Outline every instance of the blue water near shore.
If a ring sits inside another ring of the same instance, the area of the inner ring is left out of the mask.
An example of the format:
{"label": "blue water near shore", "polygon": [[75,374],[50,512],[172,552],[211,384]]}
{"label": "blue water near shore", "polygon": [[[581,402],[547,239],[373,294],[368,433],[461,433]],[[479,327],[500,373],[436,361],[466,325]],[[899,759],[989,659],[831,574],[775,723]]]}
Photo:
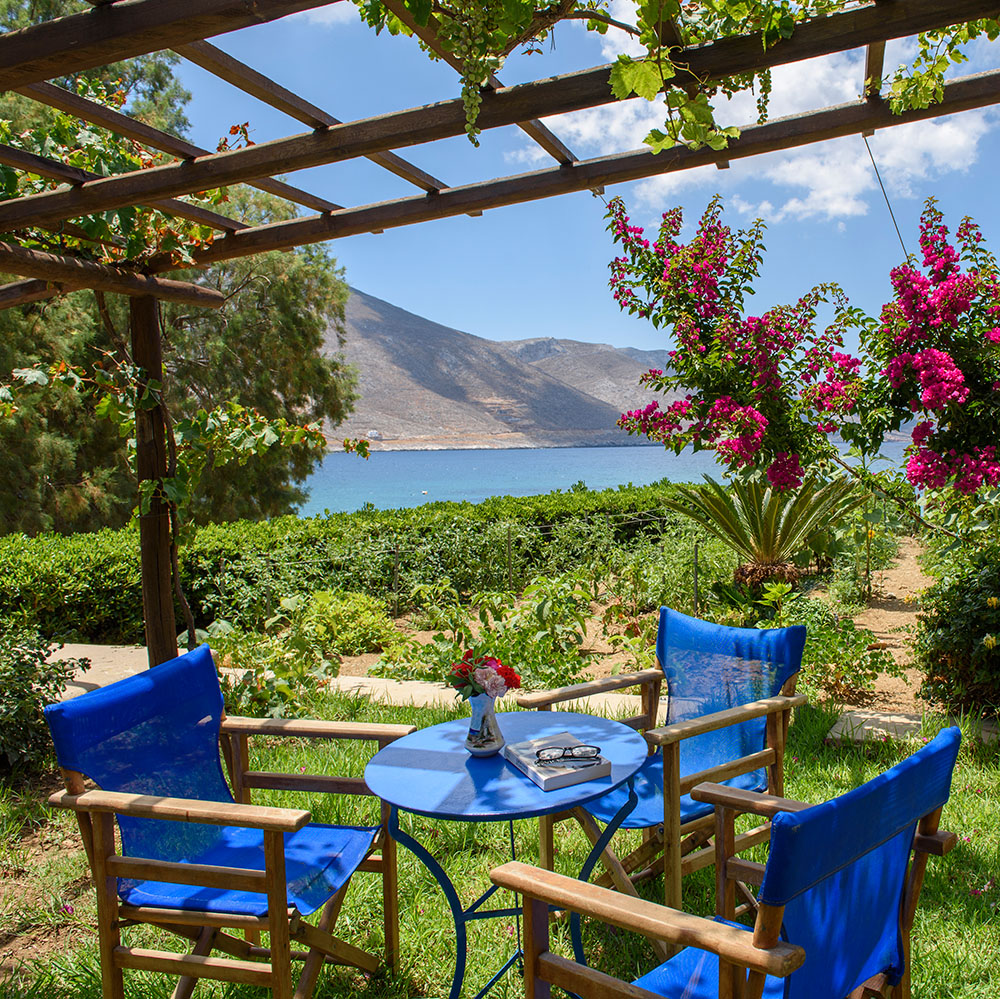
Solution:
{"label": "blue water near shore", "polygon": [[[343,452],[331,452],[304,485],[309,497],[299,511],[301,516],[321,515],[325,512],[354,511],[369,503],[378,509],[392,509],[445,500],[478,502],[496,495],[526,496],[564,490],[581,481],[594,490],[626,484],[645,485],[664,479],[674,482],[699,481],[704,473],[719,477],[720,470],[711,452],[687,453],[676,456],[657,446],[486,450],[396,451],[373,452],[367,461]],[[882,453],[897,463],[901,456],[905,442],[886,442]]]}

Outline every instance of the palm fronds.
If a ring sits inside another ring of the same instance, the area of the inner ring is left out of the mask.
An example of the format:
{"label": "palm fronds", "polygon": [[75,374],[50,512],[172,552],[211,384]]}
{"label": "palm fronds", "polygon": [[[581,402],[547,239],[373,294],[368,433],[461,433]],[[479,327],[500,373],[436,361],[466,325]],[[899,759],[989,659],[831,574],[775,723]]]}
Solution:
{"label": "palm fronds", "polygon": [[708,476],[703,487],[677,486],[672,499],[666,502],[667,507],[683,514],[731,547],[747,563],[770,566],[785,564],[806,549],[813,537],[839,521],[864,500],[850,479],[842,477],[818,486],[815,475],[811,475],[796,489],[779,491],[759,481],[735,482],[726,487]]}

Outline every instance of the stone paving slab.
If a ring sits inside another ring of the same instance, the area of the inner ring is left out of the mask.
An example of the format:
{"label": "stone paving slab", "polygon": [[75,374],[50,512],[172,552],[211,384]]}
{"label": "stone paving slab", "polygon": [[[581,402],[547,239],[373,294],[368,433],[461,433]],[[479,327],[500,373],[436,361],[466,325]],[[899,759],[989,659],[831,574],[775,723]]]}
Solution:
{"label": "stone paving slab", "polygon": [[53,652],[49,658],[56,660],[85,658],[90,660],[92,666],[84,672],[79,672],[67,686],[62,696],[63,701],[85,692],[105,686],[115,681],[141,672],[149,667],[147,649],[141,646],[115,646],[66,643]]}
{"label": "stone paving slab", "polygon": [[[870,710],[855,709],[844,713],[833,725],[825,740],[829,744],[862,743],[868,740],[881,740],[887,738],[900,741],[919,739],[923,736],[923,716],[919,714],[901,713],[889,713]],[[983,742],[994,743],[1000,738],[997,722],[984,721],[980,723],[979,735]]]}

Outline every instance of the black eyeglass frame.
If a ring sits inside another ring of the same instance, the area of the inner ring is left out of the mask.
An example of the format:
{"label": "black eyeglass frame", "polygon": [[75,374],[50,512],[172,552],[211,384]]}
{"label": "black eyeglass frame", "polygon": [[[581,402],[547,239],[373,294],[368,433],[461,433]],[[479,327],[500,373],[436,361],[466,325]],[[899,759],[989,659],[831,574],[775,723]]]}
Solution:
{"label": "black eyeglass frame", "polygon": [[[544,747],[536,750],[536,758],[539,765],[568,765],[579,764],[583,766],[593,765],[599,762],[600,746],[580,744],[571,746],[556,746]],[[559,755],[551,755],[557,751]]]}

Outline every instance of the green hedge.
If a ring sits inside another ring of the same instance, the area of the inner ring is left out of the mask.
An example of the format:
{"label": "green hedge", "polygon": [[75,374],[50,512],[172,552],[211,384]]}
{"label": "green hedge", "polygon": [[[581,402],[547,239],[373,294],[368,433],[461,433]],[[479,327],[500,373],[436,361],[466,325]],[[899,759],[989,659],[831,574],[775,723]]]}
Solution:
{"label": "green hedge", "polygon": [[[265,522],[242,521],[201,528],[180,552],[182,582],[199,627],[221,617],[248,627],[259,626],[275,609],[281,597],[328,588],[368,593],[404,608],[412,586],[446,577],[463,593],[508,586],[508,539],[510,552],[510,582],[519,590],[534,573],[560,571],[591,561],[602,549],[668,533],[672,540],[689,535],[693,528],[661,506],[672,487],[663,481],[651,486],[549,494],[525,498],[497,497],[478,503],[436,503],[412,509],[361,512],[312,518],[284,517]],[[0,622],[16,622],[35,627],[48,637],[103,642],[139,642],[143,634],[137,529],[86,534],[0,537]]]}
{"label": "green hedge", "polygon": [[925,675],[922,694],[949,707],[1000,713],[1000,543],[974,554],[951,553],[951,559],[932,557],[931,564],[938,581],[925,592],[918,621],[914,652]]}

